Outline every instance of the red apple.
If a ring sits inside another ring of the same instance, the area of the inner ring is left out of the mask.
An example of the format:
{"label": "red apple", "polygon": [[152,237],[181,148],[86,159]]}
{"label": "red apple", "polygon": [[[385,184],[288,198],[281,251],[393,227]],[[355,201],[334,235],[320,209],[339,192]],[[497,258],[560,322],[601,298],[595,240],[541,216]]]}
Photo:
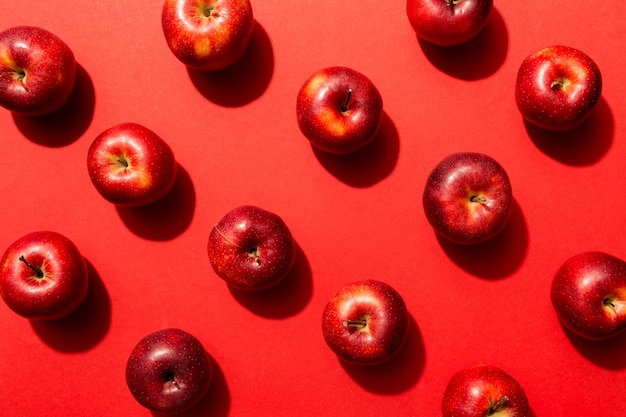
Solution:
{"label": "red apple", "polygon": [[626,330],[626,262],[614,256],[599,251],[591,251],[578,254],[565,261],[558,270],[553,279],[550,296],[553,307],[559,319],[564,326],[576,334],[588,339],[597,340],[610,338]]}
{"label": "red apple", "polygon": [[132,395],[143,406],[153,411],[161,413],[177,413],[190,409],[202,399],[208,390],[212,377],[212,364],[201,342],[194,336],[182,330],[175,328],[169,328],[151,333],[139,341],[132,351],[128,359],[126,367],[126,383]]}
{"label": "red apple", "polygon": [[448,155],[432,170],[427,180],[423,195],[423,207],[428,221],[439,235],[457,244],[474,244],[486,241],[496,236],[505,226],[510,216],[513,204],[512,189],[508,175],[501,165],[493,158],[482,153],[462,152]]}
{"label": "red apple", "polygon": [[543,129],[557,131],[571,130],[581,124],[589,115],[600,99],[602,87],[602,78],[599,68],[591,58],[580,50],[570,47],[558,45],[541,49],[528,57],[522,62],[517,75],[515,89],[515,97],[518,108],[525,120]]}
{"label": "red apple", "polygon": [[344,67],[328,67],[320,70],[311,75],[298,92],[296,109],[298,125],[302,133],[316,147],[324,151],[335,154],[348,154],[362,148],[374,139],[380,127],[383,114],[383,104],[381,95],[372,82],[364,75],[352,69]]}
{"label": "red apple", "polygon": [[486,25],[493,9],[493,0],[406,0],[406,10],[409,22],[418,36],[427,41],[440,46],[451,46],[464,43],[475,37]]}
{"label": "red apple", "polygon": [[322,317],[322,332],[326,343],[333,352],[342,360],[348,363],[362,365],[376,365],[387,361],[400,351],[407,337],[409,329],[409,318],[405,302],[399,293],[388,284],[375,280],[364,280],[347,284],[340,288],[330,299],[324,309]]}
{"label": "red apple", "polygon": [[87,165],[90,178],[97,191],[108,201],[118,206],[143,206],[156,202],[167,194],[174,185],[176,178],[177,164],[172,150],[166,142],[155,133],[144,126],[134,123],[123,123],[107,129],[95,138],[88,151],[87,158]]}
{"label": "red apple", "polygon": [[208,257],[215,273],[234,289],[255,291],[265,289],[275,285],[284,279],[291,269],[295,261],[295,243],[291,233],[284,221],[278,215],[255,206],[245,205],[236,208],[227,213],[211,230],[207,246]]}
{"label": "red apple", "polygon": [[33,116],[48,114],[57,110],[66,103],[74,88],[76,77],[76,64],[74,54],[66,43],[54,34],[42,28],[30,26],[16,26],[0,32],[0,105],[15,113]]}
{"label": "red apple", "polygon": [[203,70],[217,70],[227,68],[240,60],[244,53],[251,37],[254,26],[253,11],[249,0],[165,0],[162,11],[162,26],[167,43],[170,49],[177,58],[188,67]]}
{"label": "red apple", "polygon": [[442,417],[527,417],[529,410],[528,399],[521,385],[510,375],[499,368],[488,365],[478,365],[463,369],[452,376],[445,390],[442,405]]}
{"label": "red apple", "polygon": [[66,316],[82,303],[88,291],[88,274],[86,261],[72,241],[59,233],[50,231],[36,231],[21,237],[7,248],[0,262],[0,294],[8,307],[20,316],[31,319],[56,319]]}

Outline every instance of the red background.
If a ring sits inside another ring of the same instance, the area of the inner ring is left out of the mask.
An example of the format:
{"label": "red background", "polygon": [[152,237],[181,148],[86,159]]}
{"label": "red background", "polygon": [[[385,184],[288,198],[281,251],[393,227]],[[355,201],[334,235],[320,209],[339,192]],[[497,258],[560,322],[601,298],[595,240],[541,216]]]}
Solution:
{"label": "red background", "polygon": [[[253,4],[257,27],[242,63],[213,75],[188,70],[172,56],[163,38],[160,20],[161,1],[20,1],[0,13],[0,29],[23,24],[43,26],[69,43],[80,65],[77,88],[68,105],[56,115],[35,120],[0,111],[2,149],[0,248],[32,230],[53,229],[73,239],[89,263],[91,288],[87,301],[71,316],[56,322],[30,323],[0,303],[0,401],[3,416],[151,416],[132,398],[124,382],[124,366],[130,350],[141,337],[159,328],[178,326],[198,336],[214,360],[218,372],[208,396],[189,416],[437,416],[446,382],[459,368],[478,363],[496,364],[514,376],[526,389],[534,416],[626,416],[626,336],[603,342],[588,342],[563,331],[548,300],[552,274],[566,258],[584,250],[601,250],[626,258],[624,181],[626,96],[624,2],[497,1],[489,25],[472,43],[444,50],[417,40],[406,18],[404,1],[256,0]],[[509,225],[500,237],[480,247],[458,247],[437,239],[425,218],[420,199],[428,172],[441,158],[455,151],[480,151],[495,157],[508,171],[517,203]],[[295,113],[295,94],[312,71],[331,65],[347,65],[365,74],[377,85],[384,99],[385,117],[380,136],[368,149],[349,157],[332,157],[314,151],[298,130]],[[411,335],[403,352],[388,365],[370,369],[343,366],[324,344],[320,327],[321,310],[332,293],[344,283],[365,278],[386,280],[404,296],[412,317]],[[579,130],[555,136],[524,125],[513,101],[515,72],[526,55],[554,43],[581,48],[597,62],[604,76],[603,97],[592,117]],[[256,295],[231,292],[211,270],[205,248],[210,228],[225,213],[240,204],[254,204],[279,214],[291,228],[299,247],[295,270],[281,286]],[[126,121],[141,123],[158,133],[172,146],[181,167],[175,190],[162,202],[144,209],[117,209],[98,196],[86,173],[86,151],[94,137],[109,126]]]}

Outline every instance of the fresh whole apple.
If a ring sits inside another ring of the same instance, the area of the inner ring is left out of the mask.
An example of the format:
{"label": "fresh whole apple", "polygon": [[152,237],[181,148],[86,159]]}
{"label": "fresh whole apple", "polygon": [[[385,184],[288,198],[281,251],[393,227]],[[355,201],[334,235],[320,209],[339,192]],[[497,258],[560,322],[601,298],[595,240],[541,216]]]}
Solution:
{"label": "fresh whole apple", "polygon": [[74,54],[67,44],[56,35],[42,28],[31,26],[16,26],[0,32],[0,106],[18,114],[37,116],[52,113],[65,104],[73,91],[76,79],[76,64]]}
{"label": "fresh whole apple", "polygon": [[484,242],[496,236],[505,226],[509,219],[513,204],[512,190],[509,178],[503,167],[493,158],[485,154],[472,152],[461,152],[452,154],[443,159],[431,172],[427,180],[423,195],[423,207],[428,221],[439,235],[457,244],[475,244]]}
{"label": "fresh whole apple", "polygon": [[87,165],[90,178],[97,191],[108,201],[118,206],[144,206],[155,202],[164,197],[172,188],[176,180],[177,164],[172,150],[166,142],[150,129],[135,123],[122,123],[106,130],[96,137],[89,148],[87,156]]}
{"label": "fresh whole apple", "polygon": [[590,114],[600,99],[602,88],[602,77],[599,68],[591,58],[580,50],[567,46],[557,45],[541,49],[526,58],[522,63],[518,71],[515,88],[515,97],[517,106],[524,119],[530,123],[542,129],[554,131],[563,131],[570,130],[580,125]]}
{"label": "fresh whole apple", "polygon": [[173,54],[188,67],[201,70],[218,70],[226,68],[238,62],[244,54],[252,34],[254,26],[253,11],[249,0],[165,0],[162,10],[162,26],[166,41]]}
{"label": "fresh whole apple", "polygon": [[406,10],[409,22],[419,37],[433,44],[441,46],[450,46],[462,44],[474,38],[487,24],[493,8],[493,0],[406,0]]}
{"label": "fresh whole apple", "polygon": [[621,259],[607,253],[596,251],[590,251],[578,254],[565,261],[560,267],[553,278],[550,295],[553,307],[560,321],[565,327],[581,337],[593,340],[598,340],[610,338],[626,330],[626,262]]}
{"label": "fresh whole apple", "polygon": [[363,280],[344,285],[331,297],[324,309],[322,317],[322,331],[325,342],[329,347],[339,358],[347,363],[361,365],[376,365],[387,361],[399,352],[406,340],[409,330],[409,318],[405,302],[399,293],[388,284],[375,280]]}
{"label": "fresh whole apple", "polygon": [[232,288],[240,290],[258,291],[276,285],[287,276],[295,262],[295,243],[291,233],[284,221],[278,215],[258,207],[249,205],[245,205],[236,208],[227,213],[211,230],[207,246],[207,252],[212,267],[217,275],[221,278]]}
{"label": "fresh whole apple", "polygon": [[527,397],[521,385],[509,374],[497,367],[489,365],[476,365],[461,370],[452,376],[445,390],[442,403],[442,417],[527,417],[529,408]]}
{"label": "fresh whole apple", "polygon": [[0,294],[8,307],[20,316],[30,319],[52,320],[66,316],[73,311],[83,302],[88,290],[88,272],[85,260],[73,242],[62,234],[50,231],[36,231],[22,236],[7,248],[0,262]]}
{"label": "fresh whole apple", "polygon": [[381,95],[371,80],[364,75],[350,68],[337,66],[324,68],[316,72],[309,77],[298,92],[296,109],[298,125],[304,136],[317,148],[333,154],[348,154],[360,149],[370,143],[375,137],[381,125],[383,113],[383,103]]}
{"label": "fresh whole apple", "polygon": [[160,413],[177,413],[185,411],[197,404],[204,396],[209,388],[213,373],[211,360],[200,341],[194,336],[189,333],[177,328],[169,328],[157,331],[146,336],[137,343],[129,356],[126,367],[126,383],[133,397],[143,406],[150,410]]}

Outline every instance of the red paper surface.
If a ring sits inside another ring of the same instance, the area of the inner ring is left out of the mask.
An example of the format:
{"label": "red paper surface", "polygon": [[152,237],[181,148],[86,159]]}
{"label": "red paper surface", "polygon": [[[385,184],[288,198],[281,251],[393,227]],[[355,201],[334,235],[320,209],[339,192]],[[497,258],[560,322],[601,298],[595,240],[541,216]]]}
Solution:
{"label": "red paper surface", "polygon": [[[256,26],[250,46],[240,65],[213,75],[187,70],[168,50],[160,26],[161,1],[20,1],[0,13],[0,29],[25,24],[45,27],[69,43],[80,65],[77,89],[69,104],[57,115],[35,120],[0,111],[3,168],[0,174],[0,248],[32,230],[52,229],[72,238],[89,262],[91,290],[85,303],[66,320],[34,324],[15,315],[0,302],[0,414],[10,416],[151,416],[131,396],[124,382],[125,361],[136,342],[151,331],[175,325],[199,337],[216,363],[217,374],[208,397],[188,416],[437,416],[447,379],[460,368],[478,363],[495,364],[511,374],[525,387],[534,416],[626,416],[626,335],[606,342],[587,342],[562,330],[549,303],[549,286],[555,270],[568,257],[584,250],[601,250],[626,258],[624,205],[626,85],[623,81],[626,4],[620,2],[498,1],[487,29],[467,45],[442,50],[417,40],[407,20],[404,1],[255,0]],[[459,151],[479,151],[493,156],[505,167],[512,181],[516,205],[510,224],[496,240],[478,247],[460,247],[438,240],[425,219],[420,198],[429,171],[445,155]],[[378,139],[361,153],[341,158],[315,152],[298,131],[295,113],[296,92],[311,72],[329,65],[347,65],[365,74],[377,85],[384,99],[385,119]],[[401,354],[385,366],[366,369],[343,366],[324,344],[320,327],[321,309],[341,284],[365,278],[385,280],[404,296],[412,317],[411,337]],[[604,78],[603,97],[592,117],[579,130],[563,135],[546,134],[524,125],[513,99],[514,78],[522,60],[537,49],[558,43],[580,48],[597,61]],[[86,152],[93,138],[108,127],[126,121],[141,123],[158,133],[172,146],[181,167],[175,190],[162,202],[145,209],[117,209],[98,196],[86,173]],[[295,270],[281,286],[256,295],[233,292],[212,272],[205,250],[211,226],[234,206],[252,203],[281,215],[299,243]]]}

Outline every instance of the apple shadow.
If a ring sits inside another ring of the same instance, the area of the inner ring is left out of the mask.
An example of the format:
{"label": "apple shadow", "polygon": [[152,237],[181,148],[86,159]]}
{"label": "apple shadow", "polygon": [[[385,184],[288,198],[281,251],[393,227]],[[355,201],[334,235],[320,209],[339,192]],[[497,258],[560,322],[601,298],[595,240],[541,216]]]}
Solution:
{"label": "apple shadow", "polygon": [[[203,417],[207,416],[222,417],[229,415],[231,400],[231,395],[223,372],[218,363],[207,353],[211,361],[213,373],[209,389],[205,395],[198,403],[188,410],[181,413],[176,413],[176,417]],[[170,416],[173,414],[154,412],[153,410],[152,415],[156,417],[161,417]]]}
{"label": "apple shadow", "polygon": [[399,352],[388,361],[374,366],[350,364],[338,359],[344,369],[361,387],[370,392],[388,395],[398,394],[406,391],[416,384],[423,372],[425,361],[425,348],[421,332],[414,318],[410,314],[409,319],[409,332],[405,343]]}
{"label": "apple shadow", "polygon": [[609,339],[603,340],[588,340],[574,333],[565,327],[561,326],[573,347],[583,356],[588,360],[604,369],[616,371],[626,369],[626,355],[623,354],[626,349],[626,331],[623,332]]}
{"label": "apple shadow", "polygon": [[175,184],[170,192],[160,200],[147,206],[137,207],[116,207],[118,214],[128,229],[137,235],[148,240],[159,241],[171,240],[181,234],[189,227],[194,215],[196,199],[193,182],[189,174],[182,166],[178,164]]}
{"label": "apple shadow", "polygon": [[315,156],[323,167],[336,178],[352,187],[363,188],[371,186],[384,179],[394,171],[398,159],[400,144],[397,128],[387,113],[383,113],[381,126],[374,140],[363,148],[353,153],[345,155],[338,155],[325,152],[311,145]]}
{"label": "apple shadow", "polygon": [[40,339],[52,348],[58,351],[69,353],[84,352],[96,346],[107,334],[110,326],[111,316],[111,301],[107,290],[101,278],[91,263],[87,260],[88,272],[88,291],[85,299],[81,305],[67,316],[56,320],[30,320],[31,326]]}
{"label": "apple shadow", "polygon": [[296,243],[296,258],[294,266],[285,279],[274,286],[261,291],[243,291],[228,287],[233,297],[240,304],[258,316],[274,319],[280,319],[292,316],[303,310],[311,299],[313,286],[311,267],[308,260],[300,246]]}
{"label": "apple shadow", "polygon": [[33,142],[46,147],[61,147],[69,145],[81,137],[90,125],[93,118],[95,103],[95,89],[90,76],[83,67],[77,64],[76,73],[76,83],[74,89],[67,102],[58,110],[51,114],[39,116],[28,116],[17,114],[12,114],[15,125],[24,136]]}
{"label": "apple shadow", "polygon": [[204,71],[187,67],[188,74],[194,86],[205,98],[214,103],[226,107],[241,107],[259,98],[266,90],[272,78],[274,70],[274,58],[272,44],[268,34],[256,20],[251,38],[242,58],[232,66],[222,70],[212,71]]}
{"label": "apple shadow", "polygon": [[482,79],[494,74],[503,64],[507,56],[509,39],[507,27],[500,12],[494,7],[491,15],[485,27],[471,40],[463,44],[444,47],[433,44],[418,37],[418,42],[426,58],[439,70],[449,75],[462,80],[471,81]]}
{"label": "apple shadow", "polygon": [[437,236],[439,243],[446,254],[450,259],[466,271],[477,277],[488,279],[500,279],[508,276],[517,270],[525,259],[528,247],[528,230],[526,221],[520,206],[514,199],[510,217],[506,226],[497,236],[483,243],[472,245],[462,245],[451,242],[441,236]]}
{"label": "apple shadow", "polygon": [[611,108],[602,96],[598,103],[586,120],[579,126],[573,130],[562,132],[554,132],[541,129],[524,120],[524,123],[528,135],[537,148],[553,159],[570,166],[587,166],[598,162],[609,150],[613,141],[615,130],[615,122]]}

